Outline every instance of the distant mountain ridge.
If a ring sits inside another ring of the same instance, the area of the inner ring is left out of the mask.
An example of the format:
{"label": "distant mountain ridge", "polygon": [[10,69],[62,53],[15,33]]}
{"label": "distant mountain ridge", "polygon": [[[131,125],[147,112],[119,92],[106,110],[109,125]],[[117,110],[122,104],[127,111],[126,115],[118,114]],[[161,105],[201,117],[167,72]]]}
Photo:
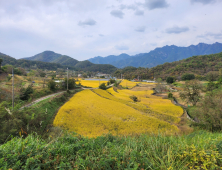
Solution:
{"label": "distant mountain ridge", "polygon": [[191,45],[187,47],[178,47],[174,45],[168,46],[169,45],[159,48],[157,48],[153,50],[148,53],[142,53],[132,56],[130,56],[126,54],[122,54],[118,56],[96,57],[90,59],[88,60],[95,64],[101,63],[106,64],[110,64],[114,66],[119,68],[123,68],[128,66],[139,67],[154,67],[163,63],[168,62],[178,61],[189,57],[200,55],[204,55],[213,54],[217,53],[222,52],[222,43],[221,43],[215,42],[217,43],[211,44],[200,43],[197,45]]}
{"label": "distant mountain ridge", "polygon": [[16,60],[15,58],[9,56],[2,53],[0,53],[0,58],[4,59],[2,65],[8,65],[6,64],[12,65],[18,67],[28,68],[32,68],[34,66],[40,69],[44,69],[55,70],[58,68],[66,69],[68,66],[70,70],[90,71],[95,72],[110,73],[114,72],[117,68],[109,64],[94,64],[87,60],[83,61],[79,61],[65,55],[58,54],[52,51],[45,51],[43,52],[38,54],[32,57],[25,58]]}
{"label": "distant mountain ridge", "polygon": [[79,61],[66,55],[62,55],[54,52],[52,51],[44,51],[44,52],[37,54],[31,57],[23,58],[23,59],[27,60],[36,61],[40,61],[54,63],[58,63],[62,65],[73,66],[80,62]]}

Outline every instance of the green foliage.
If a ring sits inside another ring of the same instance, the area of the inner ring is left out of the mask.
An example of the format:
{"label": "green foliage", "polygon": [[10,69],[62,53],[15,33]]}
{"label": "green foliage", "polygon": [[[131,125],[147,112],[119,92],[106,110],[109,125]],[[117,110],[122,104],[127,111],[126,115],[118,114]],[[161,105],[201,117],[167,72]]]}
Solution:
{"label": "green foliage", "polygon": [[107,84],[104,83],[100,84],[99,89],[106,90],[106,85]]}
{"label": "green foliage", "polygon": [[55,91],[57,89],[56,84],[56,82],[52,80],[50,80],[47,84],[48,88],[52,91]]}
{"label": "green foliage", "polygon": [[34,91],[31,85],[30,85],[26,88],[22,87],[20,90],[20,93],[19,98],[22,100],[28,100],[29,99],[31,94],[33,94]]}
{"label": "green foliage", "polygon": [[110,84],[112,84],[116,82],[116,80],[115,79],[111,79],[109,80]]}
{"label": "green foliage", "polygon": [[186,73],[182,75],[182,80],[184,81],[188,80],[192,80],[196,78],[195,77],[194,74],[193,74]]}
{"label": "green foliage", "polygon": [[168,78],[167,76],[166,82],[170,84],[174,83],[175,81],[174,77],[169,76]]}
{"label": "green foliage", "polygon": [[128,97],[134,101],[134,102],[138,102],[139,101],[137,97],[134,95]]}
{"label": "green foliage", "polygon": [[212,91],[218,88],[219,87],[219,83],[215,83],[211,81],[207,84],[207,91]]}
{"label": "green foliage", "polygon": [[194,107],[196,105],[199,100],[200,102],[201,97],[200,92],[201,94],[202,86],[198,80],[192,80],[190,81],[186,81],[184,88],[183,86],[183,90],[184,91],[180,92],[180,96],[182,100],[186,101],[188,103],[192,103]]}
{"label": "green foliage", "polygon": [[[76,87],[76,83],[75,79],[71,78],[73,79],[68,79],[68,89],[74,89]],[[63,84],[64,84],[63,87],[63,89],[67,89],[67,78],[65,78],[65,80]]]}
{"label": "green foliage", "polygon": [[200,104],[192,109],[190,109],[189,113],[190,113],[192,117],[196,120],[196,124],[194,121],[193,125],[202,129],[205,129],[213,132],[218,131],[220,132],[222,129],[222,111],[221,113],[222,107],[222,99],[221,101],[222,91],[217,90],[206,95],[204,99],[200,102]]}
{"label": "green foliage", "polygon": [[171,93],[172,92],[168,93],[168,98],[171,99],[173,98],[173,94]]}
{"label": "green foliage", "polygon": [[206,77],[208,81],[216,81],[217,80],[219,76],[219,72],[215,71],[211,71],[207,73]]}
{"label": "green foliage", "polygon": [[[54,117],[57,112],[58,108],[62,106],[75,91],[72,93],[65,93],[63,94],[59,97],[53,99],[50,98],[42,101],[28,108],[26,108],[20,109],[23,103],[20,103],[16,104],[14,109],[12,112],[11,106],[11,102],[2,102],[0,105],[0,143],[3,143],[11,138],[11,136],[18,136],[22,135],[25,137],[30,134],[34,132],[37,134],[42,135],[42,137],[47,137],[48,135],[47,130],[52,126],[53,120]],[[9,111],[5,110],[9,108]]]}
{"label": "green foliage", "polygon": [[35,135],[31,135],[24,139],[20,138],[14,138],[10,141],[0,146],[0,166],[4,169],[85,169],[179,169],[218,169],[222,166],[220,150],[219,150],[222,137],[221,133],[210,133],[201,131],[185,136],[169,136],[157,135],[159,136],[146,135],[126,137],[121,137],[109,135],[89,139],[75,134],[68,135],[64,135],[53,140],[44,140],[40,137]]}

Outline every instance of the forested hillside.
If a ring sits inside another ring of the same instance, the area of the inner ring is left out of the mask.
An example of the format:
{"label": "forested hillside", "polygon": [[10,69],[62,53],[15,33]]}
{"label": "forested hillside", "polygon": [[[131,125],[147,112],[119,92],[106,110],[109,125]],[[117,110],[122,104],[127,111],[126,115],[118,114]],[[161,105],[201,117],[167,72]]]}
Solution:
{"label": "forested hillside", "polygon": [[219,71],[220,68],[222,68],[222,52],[217,54],[205,55],[195,56],[185,59],[178,61],[177,61],[170,63],[165,63],[149,69],[150,68],[140,68],[142,67],[137,68],[133,67],[126,67],[123,69],[117,70],[115,73],[116,76],[120,76],[122,72],[125,77],[129,79],[134,78],[138,78],[138,76],[143,79],[151,79],[159,77],[163,79],[166,79],[166,77],[171,76],[179,77],[183,75],[185,73],[191,73],[197,76],[206,76],[208,72],[215,71]]}
{"label": "forested hillside", "polygon": [[43,52],[38,54],[32,57],[24,58],[23,59],[27,60],[36,61],[40,61],[54,63],[58,63],[62,65],[71,66],[75,66],[79,61],[66,55],[62,55],[54,52],[52,51],[45,51]]}

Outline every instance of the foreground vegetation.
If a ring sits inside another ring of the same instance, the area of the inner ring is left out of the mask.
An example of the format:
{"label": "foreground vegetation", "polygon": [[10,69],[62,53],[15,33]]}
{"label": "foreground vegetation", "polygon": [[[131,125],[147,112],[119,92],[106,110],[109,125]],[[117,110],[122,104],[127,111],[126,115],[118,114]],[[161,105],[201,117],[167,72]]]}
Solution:
{"label": "foreground vegetation", "polygon": [[121,137],[109,135],[92,138],[91,139],[76,135],[65,135],[61,137],[53,139],[43,140],[38,136],[34,135],[30,135],[25,139],[19,138],[15,138],[5,144],[0,146],[0,166],[3,169],[65,169],[173,169],[177,170],[190,169],[220,169],[222,166],[222,133],[214,133],[214,134],[203,131],[197,131],[197,132],[184,136],[164,136],[160,134],[156,136],[150,135],[143,135],[131,137]]}

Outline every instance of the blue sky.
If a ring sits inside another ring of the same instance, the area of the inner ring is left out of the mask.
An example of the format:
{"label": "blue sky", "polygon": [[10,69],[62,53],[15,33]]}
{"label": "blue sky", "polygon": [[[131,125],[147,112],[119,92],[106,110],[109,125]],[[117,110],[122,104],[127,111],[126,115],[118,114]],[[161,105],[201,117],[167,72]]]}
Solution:
{"label": "blue sky", "polygon": [[62,54],[67,55],[81,61],[97,56],[117,55],[123,53],[131,55],[148,52],[153,49],[167,45],[187,46],[201,42],[211,44],[215,42],[222,42],[222,1],[220,0],[89,0],[18,0],[0,0],[0,52],[11,56],[17,58],[29,57],[47,50]]}

